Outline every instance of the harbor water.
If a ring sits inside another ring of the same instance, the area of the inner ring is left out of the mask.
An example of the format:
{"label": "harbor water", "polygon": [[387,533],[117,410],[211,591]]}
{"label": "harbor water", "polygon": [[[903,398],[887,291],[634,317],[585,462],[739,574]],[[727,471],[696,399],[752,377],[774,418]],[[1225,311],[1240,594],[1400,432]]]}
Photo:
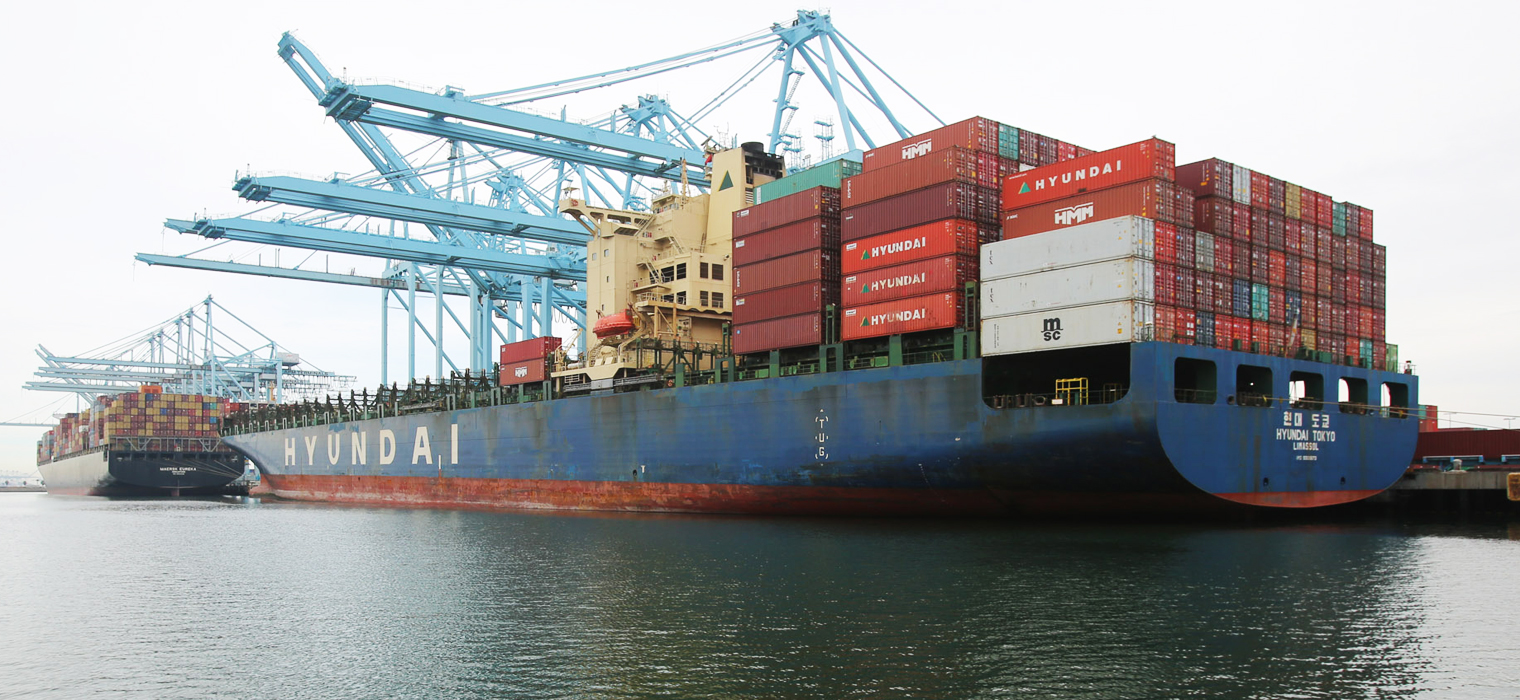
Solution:
{"label": "harbor water", "polygon": [[360,508],[241,499],[124,500],[0,493],[1,698],[179,697],[888,698],[1173,698],[1513,698],[1520,694],[1520,611],[1514,592],[1520,565],[1520,525],[1489,521],[1392,520],[1238,525],[1057,525],[980,521],[624,516]]}

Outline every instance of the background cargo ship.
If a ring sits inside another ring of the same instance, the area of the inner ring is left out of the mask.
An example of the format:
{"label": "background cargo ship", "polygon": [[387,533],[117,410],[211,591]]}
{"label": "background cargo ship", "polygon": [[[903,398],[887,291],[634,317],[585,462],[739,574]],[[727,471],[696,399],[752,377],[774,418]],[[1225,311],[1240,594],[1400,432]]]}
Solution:
{"label": "background cargo ship", "polygon": [[49,493],[76,495],[175,495],[216,494],[244,473],[244,458],[224,445],[216,430],[229,404],[219,397],[184,394],[165,394],[157,387],[143,387],[140,392],[98,397],[90,409],[65,415],[57,428],[48,431],[38,443],[38,469]]}
{"label": "background cargo ship", "polygon": [[704,195],[665,194],[646,212],[599,209],[569,198],[560,206],[596,232],[588,246],[588,303],[599,337],[580,358],[543,339],[503,347],[499,374],[393,388],[314,404],[252,410],[229,421],[226,442],[255,461],[276,494],[292,498],[402,504],[755,513],[1061,513],[1329,505],[1366,498],[1397,481],[1415,447],[1417,379],[1397,371],[1396,348],[1383,343],[1383,250],[1371,241],[1371,212],[1216,159],[1176,168],[1171,144],[1154,139],[1100,154],[978,117],[869,152],[861,165],[800,174],[811,188],[789,184],[780,158],[751,145],[712,154],[712,180],[736,184]]}

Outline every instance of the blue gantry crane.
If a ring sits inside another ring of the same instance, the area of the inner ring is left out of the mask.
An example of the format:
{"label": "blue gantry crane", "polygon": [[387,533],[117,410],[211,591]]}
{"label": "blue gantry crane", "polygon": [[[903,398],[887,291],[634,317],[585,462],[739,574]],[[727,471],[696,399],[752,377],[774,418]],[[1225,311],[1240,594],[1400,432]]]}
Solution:
{"label": "blue gantry crane", "polygon": [[[287,32],[278,42],[278,55],[369,162],[372,172],[327,180],[240,174],[232,188],[262,208],[239,217],[166,221],[169,229],[214,240],[211,246],[182,256],[137,255],[148,264],[379,288],[382,292],[382,381],[386,381],[392,303],[407,314],[407,373],[416,378],[417,333],[434,347],[434,371],[489,368],[493,343],[553,334],[556,321],[585,329],[585,245],[590,229],[558,211],[558,201],[568,190],[601,207],[647,211],[650,196],[676,185],[702,192],[709,184],[704,164],[711,150],[735,146],[699,127],[773,68],[780,72],[769,137],[770,151],[788,153],[794,170],[807,162],[802,136],[789,133],[807,75],[813,75],[831,114],[818,138],[827,155],[836,118],[847,152],[875,146],[867,120],[902,138],[912,134],[883,97],[888,85],[936,124],[944,123],[835,27],[827,14],[800,10],[794,19],[702,49],[618,69],[473,96],[454,86],[433,93],[397,85],[352,83],[332,74],[308,47]],[[741,55],[759,59],[688,117],[660,96],[644,94],[599,119],[579,122],[532,107],[556,98],[608,88]],[[326,252],[384,260],[381,274],[337,273],[247,262],[248,252],[219,261],[205,255],[229,242]],[[468,340],[469,361],[459,364],[443,350],[446,316]],[[418,293],[432,297],[434,316],[431,328],[418,313]],[[444,299],[464,298],[469,308],[463,319]],[[408,150],[399,144],[420,137],[427,141]]]}

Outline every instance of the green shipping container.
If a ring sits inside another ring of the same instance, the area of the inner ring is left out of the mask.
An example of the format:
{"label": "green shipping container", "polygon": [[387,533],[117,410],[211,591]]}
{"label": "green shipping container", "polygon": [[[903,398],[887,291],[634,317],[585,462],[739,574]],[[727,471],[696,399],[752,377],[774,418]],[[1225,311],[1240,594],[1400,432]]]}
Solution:
{"label": "green shipping container", "polygon": [[1004,158],[1015,160],[1019,159],[1020,146],[1019,141],[1019,128],[1004,124],[999,124],[999,155]]}
{"label": "green shipping container", "polygon": [[1332,207],[1333,231],[1334,235],[1343,237],[1347,235],[1347,215],[1345,203],[1340,202],[1333,202]]}
{"label": "green shipping container", "polygon": [[781,179],[758,186],[754,191],[754,204],[759,204],[820,186],[839,188],[844,178],[860,174],[862,170],[861,162],[839,159],[789,175]]}
{"label": "green shipping container", "polygon": [[1386,371],[1397,372],[1402,371],[1399,367],[1399,350],[1397,344],[1386,344]]}
{"label": "green shipping container", "polygon": [[1252,289],[1252,316],[1253,320],[1262,321],[1267,321],[1269,317],[1270,303],[1269,288],[1264,284],[1253,284]]}

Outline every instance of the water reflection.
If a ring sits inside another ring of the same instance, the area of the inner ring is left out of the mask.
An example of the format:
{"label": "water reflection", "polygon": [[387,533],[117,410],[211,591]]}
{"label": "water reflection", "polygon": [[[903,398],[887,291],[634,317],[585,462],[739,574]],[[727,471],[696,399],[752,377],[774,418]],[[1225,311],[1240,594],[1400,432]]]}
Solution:
{"label": "water reflection", "polygon": [[[1508,526],[1443,526],[1456,537],[1435,537],[1409,524],[1214,528],[1195,526],[1030,526],[1005,523],[664,517],[573,517],[467,512],[383,510],[263,503],[121,503],[84,499],[44,504],[22,519],[0,500],[0,527],[19,528],[25,536],[0,546],[0,584],[49,609],[47,616],[0,612],[0,626],[21,631],[19,644],[49,657],[10,687],[46,694],[50,677],[78,679],[71,689],[167,695],[461,697],[1078,697],[1411,697],[1458,687],[1460,697],[1506,697],[1514,678],[1486,664],[1513,656],[1513,613],[1501,612],[1447,581],[1455,575],[1486,595],[1499,595],[1520,560]],[[37,551],[54,552],[19,569],[4,565]]]}

